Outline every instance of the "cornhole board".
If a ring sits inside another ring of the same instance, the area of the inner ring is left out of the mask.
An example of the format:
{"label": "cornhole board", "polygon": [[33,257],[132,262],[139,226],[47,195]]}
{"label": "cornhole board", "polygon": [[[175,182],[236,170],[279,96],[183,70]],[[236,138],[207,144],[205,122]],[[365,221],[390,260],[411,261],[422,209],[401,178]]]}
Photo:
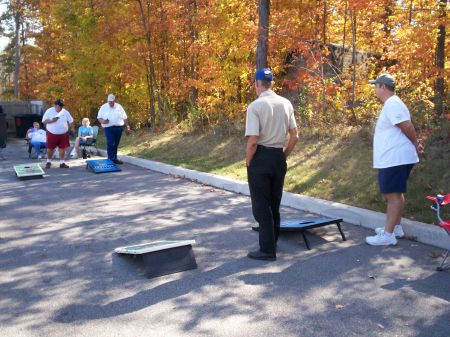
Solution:
{"label": "cornhole board", "polygon": [[43,178],[43,176],[45,173],[41,166],[37,163],[31,163],[33,164],[28,164],[18,165],[14,166],[15,173],[16,175],[20,180],[35,179]]}
{"label": "cornhole board", "polygon": [[300,231],[302,235],[308,250],[310,250],[310,246],[308,241],[305,235],[305,231],[309,229],[330,225],[332,224],[336,224],[343,240],[346,241],[346,238],[341,228],[340,224],[343,220],[339,218],[316,217],[314,218],[309,218],[286,220],[282,220],[280,224],[280,231]]}
{"label": "cornhole board", "polygon": [[90,169],[95,173],[103,173],[121,171],[121,169],[113,162],[109,159],[97,159],[93,160],[86,160],[86,169]]}
{"label": "cornhole board", "polygon": [[137,255],[142,256],[146,271],[146,277],[151,278],[183,271],[197,268],[195,257],[193,252],[192,245],[195,244],[195,240],[181,240],[177,241],[173,240],[163,240],[143,244],[120,247],[116,248],[115,252],[119,254]]}

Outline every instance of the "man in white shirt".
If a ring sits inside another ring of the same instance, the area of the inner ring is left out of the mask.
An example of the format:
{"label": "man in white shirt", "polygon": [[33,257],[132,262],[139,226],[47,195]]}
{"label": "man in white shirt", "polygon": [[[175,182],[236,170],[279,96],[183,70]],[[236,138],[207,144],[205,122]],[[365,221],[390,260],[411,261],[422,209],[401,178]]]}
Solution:
{"label": "man in white shirt", "polygon": [[42,121],[46,126],[47,134],[47,160],[46,167],[47,169],[51,167],[51,160],[57,146],[59,150],[60,168],[70,168],[65,162],[65,149],[70,146],[69,139],[69,125],[73,130],[73,123],[74,121],[71,115],[64,107],[64,105],[61,99],[57,99],[54,104],[54,107],[48,109],[44,114]]}
{"label": "man in white shirt", "polygon": [[116,164],[123,164],[123,162],[117,158],[117,152],[123,130],[124,126],[126,133],[129,133],[130,129],[125,111],[121,105],[115,101],[115,96],[112,94],[108,94],[108,102],[102,105],[98,113],[97,119],[101,124],[104,131],[107,144],[107,152],[108,158]]}
{"label": "man in white shirt", "polygon": [[397,243],[396,237],[403,237],[404,233],[400,223],[405,205],[404,193],[406,192],[408,178],[413,167],[419,160],[418,153],[422,151],[423,147],[417,139],[416,132],[407,107],[395,93],[395,80],[390,74],[382,74],[375,80],[368,81],[375,86],[375,92],[379,100],[384,104],[376,124],[373,145],[373,167],[378,169],[378,180],[380,192],[384,195],[387,202],[387,217],[385,227],[375,229],[377,235],[366,237],[366,242],[371,245],[393,245]]}

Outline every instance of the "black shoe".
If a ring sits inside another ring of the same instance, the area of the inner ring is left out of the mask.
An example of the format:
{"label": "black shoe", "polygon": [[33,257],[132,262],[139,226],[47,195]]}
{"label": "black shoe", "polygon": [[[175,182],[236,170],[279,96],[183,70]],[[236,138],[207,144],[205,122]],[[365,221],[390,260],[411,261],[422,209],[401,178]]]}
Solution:
{"label": "black shoe", "polygon": [[67,164],[63,163],[61,163],[59,167],[62,168],[69,168],[69,166]]}
{"label": "black shoe", "polygon": [[47,162],[45,166],[46,170],[47,169],[51,168],[51,162]]}
{"label": "black shoe", "polygon": [[247,255],[247,257],[258,260],[275,261],[276,259],[276,255],[274,254],[270,254],[262,252],[258,250],[259,251],[250,251]]}
{"label": "black shoe", "polygon": [[250,228],[254,231],[259,232],[259,226],[253,226]]}
{"label": "black shoe", "polygon": [[120,159],[111,160],[114,161],[112,162],[119,165],[123,164],[123,161],[119,160]]}

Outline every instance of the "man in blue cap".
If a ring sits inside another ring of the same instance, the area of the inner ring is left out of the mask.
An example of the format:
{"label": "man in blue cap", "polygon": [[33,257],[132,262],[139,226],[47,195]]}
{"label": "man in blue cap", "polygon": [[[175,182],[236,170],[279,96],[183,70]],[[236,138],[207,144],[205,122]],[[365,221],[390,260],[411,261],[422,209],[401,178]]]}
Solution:
{"label": "man in blue cap", "polygon": [[[259,250],[248,252],[248,258],[272,261],[276,260],[276,245],[280,229],[280,215],[279,211],[285,176],[287,169],[286,159],[293,149],[298,140],[298,135],[293,106],[290,101],[272,91],[273,83],[273,73],[267,68],[261,68],[256,71],[254,86],[258,98],[248,106],[246,117],[246,128],[245,135],[248,139],[246,150],[246,161],[248,180],[251,197],[253,215],[259,226]],[[289,140],[285,149],[283,150],[288,134]]]}

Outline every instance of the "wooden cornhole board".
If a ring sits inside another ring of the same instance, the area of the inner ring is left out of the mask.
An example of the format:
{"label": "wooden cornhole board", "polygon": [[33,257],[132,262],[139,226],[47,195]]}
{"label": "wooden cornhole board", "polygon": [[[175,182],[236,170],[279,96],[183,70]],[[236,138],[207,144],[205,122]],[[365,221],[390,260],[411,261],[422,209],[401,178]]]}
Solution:
{"label": "wooden cornhole board", "polygon": [[325,226],[332,224],[336,224],[343,240],[346,241],[345,236],[341,228],[340,224],[343,220],[339,218],[315,217],[317,218],[309,218],[286,220],[282,220],[280,224],[280,231],[300,231],[302,235],[308,250],[310,249],[309,243],[305,235],[305,230]]}
{"label": "wooden cornhole board", "polygon": [[179,241],[171,240],[163,240],[143,244],[120,247],[116,248],[115,252],[119,254],[137,255],[142,256],[146,271],[146,277],[151,278],[183,271],[197,268],[195,257],[192,249],[192,245],[195,244],[195,240],[183,240]]}
{"label": "wooden cornhole board", "polygon": [[91,160],[86,160],[86,168],[92,169],[91,170],[95,173],[101,173],[114,172],[121,171],[121,169],[113,162],[109,159],[95,159]]}
{"label": "wooden cornhole board", "polygon": [[16,175],[20,180],[35,179],[43,178],[43,177],[45,173],[41,166],[37,163],[31,163],[33,164],[28,164],[18,165],[14,166],[15,173]]}

